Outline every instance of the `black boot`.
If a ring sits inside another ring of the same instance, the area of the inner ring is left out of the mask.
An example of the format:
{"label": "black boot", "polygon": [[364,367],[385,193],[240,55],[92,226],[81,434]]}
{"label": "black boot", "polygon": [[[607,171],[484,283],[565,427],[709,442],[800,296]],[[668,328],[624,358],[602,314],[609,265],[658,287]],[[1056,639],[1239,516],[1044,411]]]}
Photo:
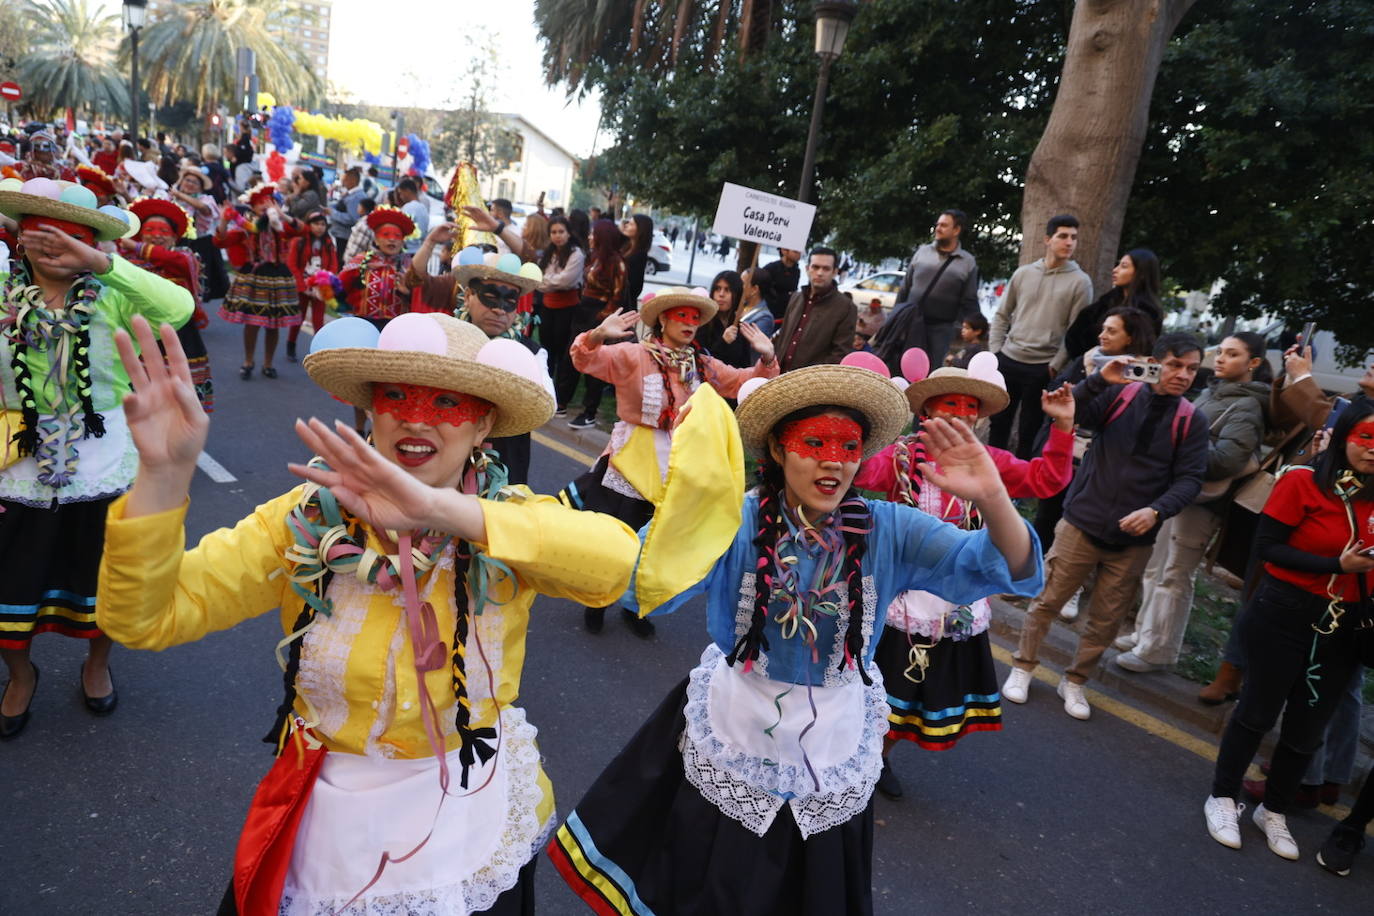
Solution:
{"label": "black boot", "polygon": [[889,799],[897,800],[903,797],[903,788],[900,780],[892,769],[888,758],[884,757],[880,776],[876,784],[877,789]]}
{"label": "black boot", "polygon": [[296,340],[288,340],[286,344],[285,350],[288,361],[293,363],[297,362]]}
{"label": "black boot", "polygon": [[591,633],[599,633],[603,630],[606,607],[584,607],[584,625],[587,631]]}
{"label": "black boot", "polygon": [[651,638],[656,633],[656,628],[652,621],[647,618],[642,618],[628,609],[622,609],[628,626],[635,635],[643,639]]}

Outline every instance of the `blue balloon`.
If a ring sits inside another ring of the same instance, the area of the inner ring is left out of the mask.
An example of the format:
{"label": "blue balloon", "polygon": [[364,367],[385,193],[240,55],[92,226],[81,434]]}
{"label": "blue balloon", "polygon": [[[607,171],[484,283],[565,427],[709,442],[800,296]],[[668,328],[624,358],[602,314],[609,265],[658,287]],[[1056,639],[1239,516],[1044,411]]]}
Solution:
{"label": "blue balloon", "polygon": [[468,246],[460,251],[459,256],[459,266],[471,266],[482,265],[484,262],[484,252],[480,247],[474,246]]}
{"label": "blue balloon", "polygon": [[521,262],[519,257],[512,253],[507,253],[500,256],[496,265],[496,269],[509,274],[518,274],[521,266]]}
{"label": "blue balloon", "polygon": [[128,212],[114,205],[107,204],[98,208],[98,211],[112,217],[119,219],[127,225],[129,224],[129,216]]}
{"label": "blue balloon", "polygon": [[313,354],[324,350],[347,347],[376,348],[380,333],[374,325],[362,318],[351,316],[347,316],[329,322],[313,336],[309,352]]}

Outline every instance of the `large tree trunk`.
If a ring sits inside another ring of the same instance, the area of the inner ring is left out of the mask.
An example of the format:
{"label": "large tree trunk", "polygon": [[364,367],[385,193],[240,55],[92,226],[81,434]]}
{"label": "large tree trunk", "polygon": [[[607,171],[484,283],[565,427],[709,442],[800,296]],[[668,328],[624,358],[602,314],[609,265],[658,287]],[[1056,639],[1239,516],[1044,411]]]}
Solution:
{"label": "large tree trunk", "polygon": [[1178,23],[1197,0],[1079,0],[1075,7],[1060,84],[1047,127],[1031,159],[1026,178],[1021,218],[1023,235],[1020,260],[1024,264],[1044,255],[1044,228],[1051,215],[1070,212],[1081,221],[1076,259],[1092,279],[1096,294],[1108,288],[1111,266],[1116,262],[1124,214],[1147,131],[1150,100],[1165,48]]}

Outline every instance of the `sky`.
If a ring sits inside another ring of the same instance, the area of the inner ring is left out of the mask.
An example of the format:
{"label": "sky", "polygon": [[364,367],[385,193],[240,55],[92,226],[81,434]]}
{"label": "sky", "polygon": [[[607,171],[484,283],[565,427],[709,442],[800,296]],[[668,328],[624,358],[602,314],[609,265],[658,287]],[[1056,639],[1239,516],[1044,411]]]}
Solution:
{"label": "sky", "polygon": [[[465,34],[483,30],[493,36],[502,52],[504,78],[491,104],[492,110],[518,113],[575,155],[584,156],[593,152],[600,109],[595,100],[569,103],[563,89],[544,86],[541,65],[543,51],[534,21],[532,0],[333,0],[329,78],[341,90],[359,102],[416,107],[443,107],[446,99],[459,97],[462,61],[457,58]],[[118,13],[119,0],[97,0],[103,6]]]}

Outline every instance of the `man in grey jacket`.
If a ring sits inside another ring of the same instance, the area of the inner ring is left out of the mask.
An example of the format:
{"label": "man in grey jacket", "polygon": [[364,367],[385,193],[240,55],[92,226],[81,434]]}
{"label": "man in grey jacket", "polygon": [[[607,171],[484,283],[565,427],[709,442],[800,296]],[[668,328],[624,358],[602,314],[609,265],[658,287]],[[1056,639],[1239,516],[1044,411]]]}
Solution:
{"label": "man in grey jacket", "polygon": [[1057,688],[1068,715],[1087,720],[1091,712],[1082,688],[1113,641],[1136,592],[1161,524],[1194,502],[1201,488],[1209,453],[1209,419],[1182,400],[1195,378],[1202,356],[1199,342],[1188,334],[1169,334],[1159,339],[1153,354],[1161,366],[1160,382],[1132,389],[1123,376],[1127,358],[1115,359],[1074,388],[1077,424],[1097,432],[1071,484],[1046,563],[1045,587],[1027,610],[1012,670],[1001,693],[1010,702],[1025,703],[1041,644],[1059,610],[1095,569],[1097,581],[1073,661]]}
{"label": "man in grey jacket", "polygon": [[895,299],[897,306],[873,342],[874,349],[895,374],[899,373],[901,354],[914,347],[926,350],[932,369],[942,366],[961,321],[978,313],[978,271],[975,258],[960,246],[960,237],[967,217],[961,210],[943,210],[935,224],[933,242],[918,247],[911,260]]}
{"label": "man in grey jacket", "polygon": [[1010,398],[1009,407],[991,419],[989,445],[1007,449],[1014,415],[1019,414],[1016,455],[1024,460],[1030,458],[1033,441],[1042,421],[1040,394],[1068,360],[1063,337],[1078,313],[1092,301],[1092,281],[1072,259],[1078,243],[1078,220],[1070,215],[1057,215],[1049,220],[1045,237],[1046,257],[1018,268],[1009,282],[991,326],[989,350],[997,354]]}

